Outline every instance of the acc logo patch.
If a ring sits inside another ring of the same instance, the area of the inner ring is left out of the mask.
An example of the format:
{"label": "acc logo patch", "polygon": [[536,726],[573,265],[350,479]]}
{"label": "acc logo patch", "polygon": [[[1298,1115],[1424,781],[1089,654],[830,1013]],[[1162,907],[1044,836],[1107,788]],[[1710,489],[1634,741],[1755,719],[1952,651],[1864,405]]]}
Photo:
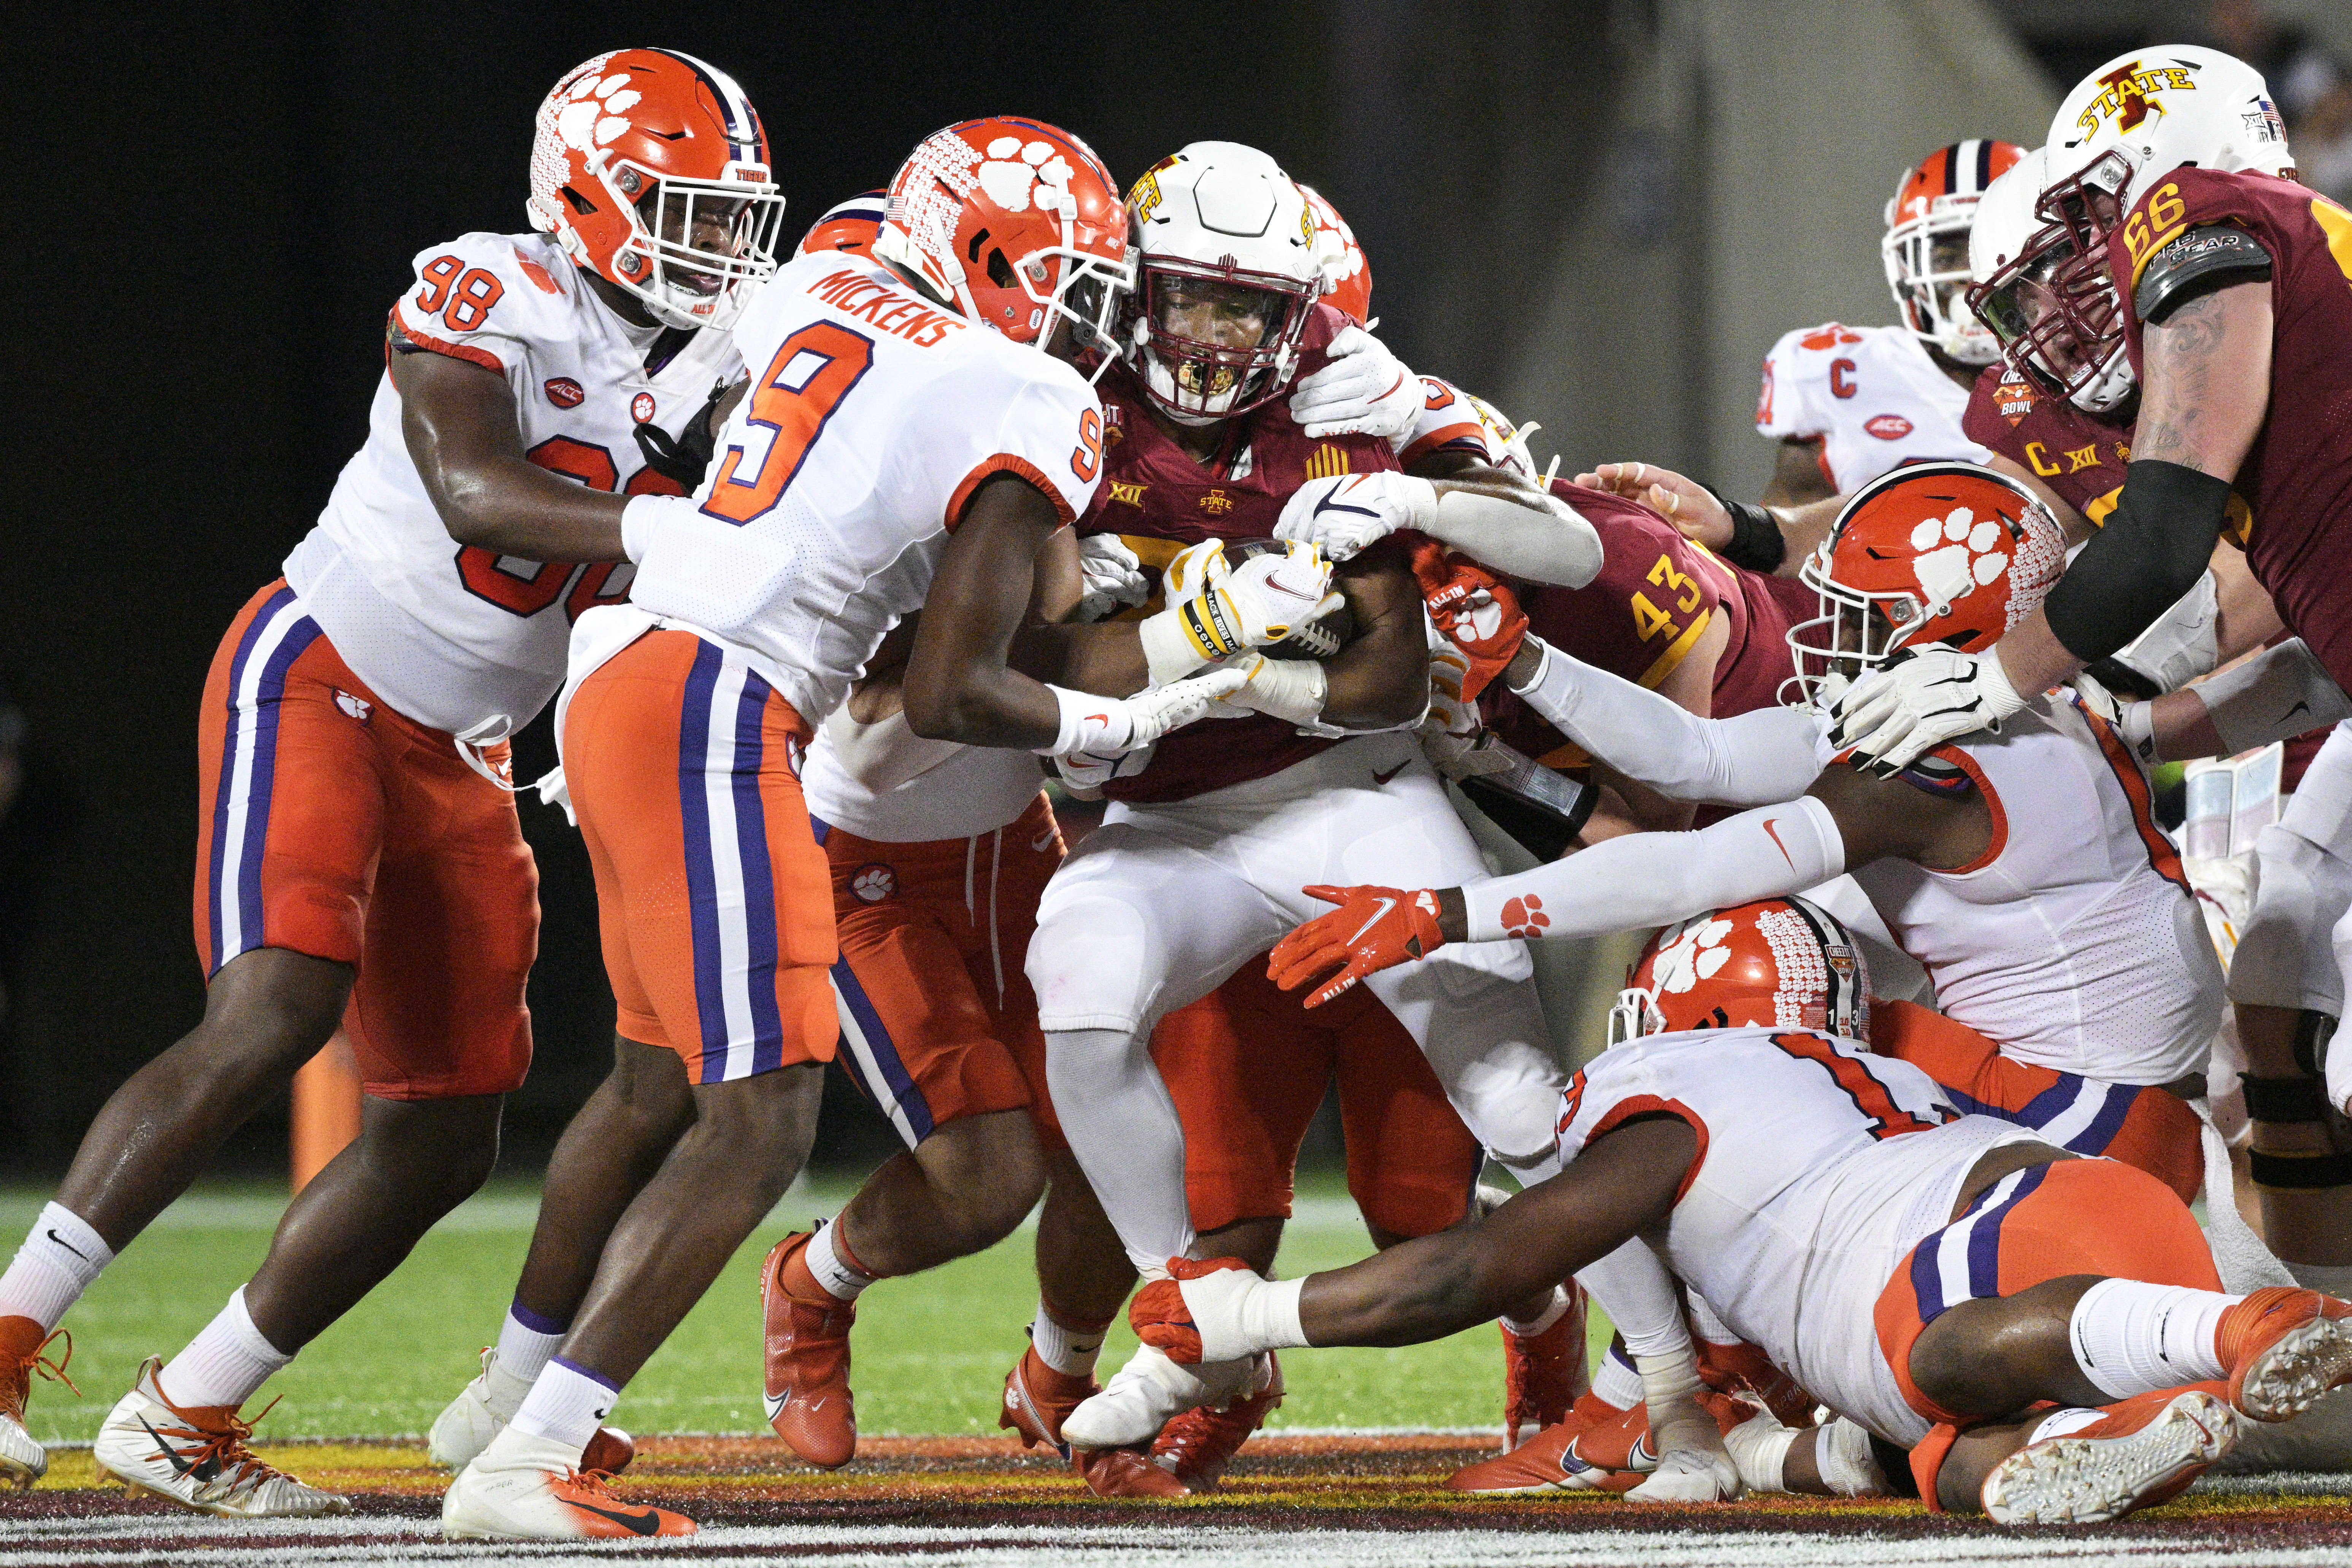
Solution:
{"label": "acc logo patch", "polygon": [[1866,432],[1876,438],[1892,441],[1901,439],[1913,432],[1914,426],[1908,418],[1892,413],[1876,416],[1863,426]]}
{"label": "acc logo patch", "polygon": [[580,405],[584,400],[584,390],[577,381],[571,378],[559,376],[548,379],[543,384],[543,390],[549,401],[559,407],[569,409]]}
{"label": "acc logo patch", "polygon": [[632,416],[636,423],[643,424],[653,420],[656,405],[654,395],[649,393],[641,392],[633,398],[631,408]]}
{"label": "acc logo patch", "polygon": [[893,896],[898,890],[895,873],[889,866],[877,863],[860,868],[851,880],[851,889],[860,900],[868,903],[878,903]]}

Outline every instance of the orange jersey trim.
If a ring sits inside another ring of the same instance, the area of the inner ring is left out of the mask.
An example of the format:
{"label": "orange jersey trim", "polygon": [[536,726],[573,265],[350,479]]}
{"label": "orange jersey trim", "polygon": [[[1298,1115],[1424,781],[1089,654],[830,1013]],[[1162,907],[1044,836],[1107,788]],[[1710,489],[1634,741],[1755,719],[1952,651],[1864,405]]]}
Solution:
{"label": "orange jersey trim", "polygon": [[2134,824],[2154,871],[2194,896],[2177,850],[2154,819],[2150,784],[2126,746],[2106,721],[2077,700],[2077,704],[2098,742],[2104,757],[2130,805]]}
{"label": "orange jersey trim", "polygon": [[972,493],[983,481],[999,473],[1013,473],[1042,493],[1051,502],[1063,527],[1075,523],[1076,515],[1065,496],[1034,465],[1017,455],[999,453],[976,465],[956,487],[946,508],[944,526],[951,533],[959,525]]}
{"label": "orange jersey trim", "polygon": [[1444,426],[1412,442],[1400,457],[1400,465],[1408,468],[1421,458],[1454,441],[1466,439],[1477,440],[1484,446],[1482,426],[1476,421],[1466,421]]}
{"label": "orange jersey trim", "polygon": [[507,367],[497,356],[486,349],[449,342],[417,331],[406,322],[396,305],[392,314],[393,323],[406,340],[420,349],[474,363],[502,376],[507,373]]}
{"label": "orange jersey trim", "polygon": [[1886,1089],[1860,1060],[1841,1054],[1817,1035],[1802,1033],[1774,1034],[1771,1043],[1791,1057],[1819,1064],[1829,1073],[1837,1088],[1853,1101],[1858,1110],[1874,1124],[1870,1133],[1875,1141],[1930,1129],[1938,1124],[1925,1121],[1896,1105]]}
{"label": "orange jersey trim", "polygon": [[1930,753],[1958,767],[1974,784],[1984,798],[1991,814],[1992,828],[1988,847],[1981,854],[1960,867],[1952,868],[1927,868],[1942,875],[1967,875],[1984,868],[1995,861],[2005,849],[2009,828],[2005,809],[2000,796],[1979,765],[1966,752],[1956,746],[1944,746]]}
{"label": "orange jersey trim", "polygon": [[1708,1152],[1709,1132],[1704,1119],[1684,1102],[1651,1095],[1636,1095],[1620,1101],[1596,1123],[1584,1141],[1583,1148],[1590,1148],[1594,1141],[1638,1116],[1663,1113],[1685,1121],[1695,1131],[1697,1148],[1678,1183],[1675,1201],[1679,1205],[1699,1174]]}

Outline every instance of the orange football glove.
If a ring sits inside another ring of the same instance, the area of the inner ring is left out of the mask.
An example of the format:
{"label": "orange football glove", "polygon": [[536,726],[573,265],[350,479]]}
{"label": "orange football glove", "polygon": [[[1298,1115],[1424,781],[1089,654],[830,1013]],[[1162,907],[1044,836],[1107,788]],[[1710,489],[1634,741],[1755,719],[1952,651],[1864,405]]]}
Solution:
{"label": "orange football glove", "polygon": [[1507,668],[1520,648],[1529,622],[1510,586],[1466,556],[1451,552],[1433,542],[1417,547],[1411,562],[1433,624],[1471,662],[1463,684],[1462,700],[1469,703]]}
{"label": "orange football glove", "polygon": [[1199,1364],[1203,1359],[1201,1333],[1183,1298],[1180,1282],[1226,1270],[1254,1271],[1250,1264],[1237,1258],[1229,1257],[1202,1261],[1171,1257],[1167,1264],[1171,1279],[1146,1283],[1131,1300],[1129,1315],[1131,1326],[1142,1342],[1162,1351],[1171,1360],[1181,1364]]}
{"label": "orange football glove", "polygon": [[1445,943],[1438,926],[1438,904],[1433,889],[1406,890],[1379,886],[1307,886],[1304,892],[1340,907],[1296,929],[1276,944],[1270,954],[1269,975],[1284,991],[1297,990],[1337,964],[1342,971],[1305,1002],[1310,1009],[1338,997],[1370,973],[1424,957]]}

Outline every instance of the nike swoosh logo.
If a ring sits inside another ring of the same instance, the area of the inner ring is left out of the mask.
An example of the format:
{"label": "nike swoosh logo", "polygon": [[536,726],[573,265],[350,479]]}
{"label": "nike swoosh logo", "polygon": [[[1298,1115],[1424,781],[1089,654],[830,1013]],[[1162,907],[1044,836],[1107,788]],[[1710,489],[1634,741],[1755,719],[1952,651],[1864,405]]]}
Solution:
{"label": "nike swoosh logo", "polygon": [[1780,839],[1776,828],[1777,819],[1767,819],[1762,826],[1791,868],[1794,869],[1793,859],[1790,855],[1783,842]]}
{"label": "nike swoosh logo", "polygon": [[1055,831],[1049,830],[1032,843],[1031,847],[1034,852],[1044,852],[1055,838]]}
{"label": "nike swoosh logo", "polygon": [[142,1415],[139,1419],[142,1427],[157,1444],[163,1458],[166,1458],[177,1474],[185,1477],[193,1470],[194,1465],[181,1457],[178,1451],[153,1428]]}
{"label": "nike swoosh logo", "polygon": [[790,1401],[789,1394],[782,1395],[769,1394],[763,1391],[763,1401],[768,1419],[772,1423],[782,1412]]}
{"label": "nike swoosh logo", "polygon": [[1379,772],[1373,773],[1372,777],[1375,786],[1383,786],[1411,763],[1399,764],[1384,773]]}
{"label": "nike swoosh logo", "polygon": [[[2291,718],[2299,713],[2309,711],[2309,703],[2305,701],[2299,701],[2283,714],[2281,719]],[[57,1239],[53,1229],[49,1234],[52,1239]]]}
{"label": "nike swoosh logo", "polygon": [[64,1242],[54,1228],[50,1226],[46,1233],[49,1240],[85,1261],[89,1261],[88,1256],[68,1243]]}
{"label": "nike swoosh logo", "polygon": [[1380,907],[1355,933],[1348,939],[1347,945],[1352,945],[1360,939],[1389,912],[1396,907],[1397,900],[1390,898],[1382,898],[1378,900]]}
{"label": "nike swoosh logo", "polygon": [[649,1537],[656,1535],[660,1528],[658,1511],[648,1509],[639,1514],[601,1508],[569,1499],[563,1499],[569,1505],[583,1512],[598,1516],[620,1524],[636,1535]]}

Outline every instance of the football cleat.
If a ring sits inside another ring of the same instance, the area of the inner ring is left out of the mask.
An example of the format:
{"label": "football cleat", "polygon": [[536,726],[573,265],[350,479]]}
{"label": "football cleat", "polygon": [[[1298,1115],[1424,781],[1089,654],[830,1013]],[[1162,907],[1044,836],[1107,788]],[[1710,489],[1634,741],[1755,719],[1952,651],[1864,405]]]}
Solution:
{"label": "football cleat", "polygon": [[1045,1363],[1032,1346],[1007,1376],[999,1424],[1020,1436],[1024,1447],[1049,1447],[1060,1454],[1097,1495],[1107,1497],[1171,1497],[1186,1495],[1188,1489],[1172,1475],[1154,1463],[1143,1449],[1136,1447],[1074,1449],[1060,1437],[1061,1424],[1078,1405],[1101,1390],[1091,1375],[1063,1374]]}
{"label": "football cleat", "polygon": [[164,1397],[158,1380],[162,1359],[151,1356],[142,1365],[134,1386],[110,1411],[93,1442],[93,1460],[134,1490],[144,1491],[193,1510],[230,1518],[303,1518],[352,1513],[352,1504],[343,1497],[305,1485],[257,1458],[246,1445],[253,1427],[230,1406],[178,1408]]}
{"label": "football cleat", "polygon": [[1181,1366],[1153,1346],[1142,1345],[1100,1392],[1085,1401],[1064,1420],[1064,1439],[1079,1447],[1132,1447],[1153,1441],[1171,1419],[1195,1406],[1229,1402],[1244,1394],[1255,1369],[1252,1358]]}
{"label": "football cleat", "polygon": [[1625,1490],[1639,1483],[1656,1460],[1646,1449],[1647,1419],[1641,1406],[1622,1410],[1588,1392],[1577,1401],[1567,1416],[1502,1455],[1467,1466],[1446,1481],[1449,1490],[1504,1495],[1558,1490]]}
{"label": "football cleat", "polygon": [[[428,1435],[428,1456],[433,1463],[454,1471],[462,1469],[481,1453],[511,1419],[532,1385],[505,1371],[498,1364],[495,1347],[486,1347],[481,1353],[482,1373],[464,1388],[437,1416]],[[621,1473],[635,1458],[634,1441],[625,1430],[600,1426],[588,1444],[580,1468],[612,1474]]]}
{"label": "football cleat", "polygon": [[2101,1523],[2168,1500],[2185,1489],[2235,1444],[2238,1428],[2236,1414],[2220,1394],[2223,1384],[2210,1384],[2143,1394],[2109,1407],[2106,1417],[2075,1432],[2031,1444],[1996,1465],[1982,1485],[1979,1497],[1986,1515],[2003,1525]]}
{"label": "football cleat", "polygon": [[1503,1342],[1506,1375],[1505,1448],[1507,1452],[1538,1431],[1561,1422],[1591,1385],[1585,1299],[1582,1290],[1571,1281],[1565,1288],[1572,1294],[1570,1304],[1557,1321],[1538,1334],[1522,1336],[1505,1324],[1499,1325]]}
{"label": "football cleat", "polygon": [[2229,1398],[2237,1410],[2255,1419],[2269,1422],[2284,1421],[2315,1405],[2329,1390],[2352,1381],[2352,1304],[2309,1289],[2272,1286],[2256,1291],[2225,1310],[2216,1332],[2217,1350],[2222,1364],[2230,1369]]}
{"label": "football cleat", "polygon": [[1183,1413],[1169,1422],[1152,1446],[1151,1461],[1194,1493],[1213,1489],[1230,1460],[1249,1436],[1263,1426],[1269,1414],[1281,1404],[1286,1392],[1278,1360],[1271,1351],[1255,1358],[1252,1383],[1255,1392],[1221,1407],[1200,1406]]}
{"label": "football cleat", "polygon": [[694,1534],[698,1528],[692,1520],[668,1510],[623,1500],[610,1490],[604,1472],[577,1468],[573,1452],[562,1444],[508,1428],[453,1481],[444,1499],[443,1527],[446,1538],[542,1540],[627,1539]]}
{"label": "football cleat", "polygon": [[765,1356],[764,1404],[772,1428],[806,1462],[825,1468],[838,1468],[855,1456],[856,1436],[854,1400],[849,1382],[849,1333],[855,1320],[855,1304],[838,1300],[819,1284],[803,1259],[814,1231],[788,1236],[770,1252],[761,1274]]}
{"label": "football cleat", "polygon": [[[72,1339],[65,1331],[45,1331],[35,1319],[14,1315],[0,1318],[0,1486],[26,1490],[46,1473],[48,1459],[44,1447],[31,1437],[24,1423],[31,1375],[36,1370],[50,1381],[60,1382],[79,1394],[65,1371],[72,1353]],[[47,1343],[63,1337],[66,1346],[61,1357],[52,1362],[44,1355]]]}

